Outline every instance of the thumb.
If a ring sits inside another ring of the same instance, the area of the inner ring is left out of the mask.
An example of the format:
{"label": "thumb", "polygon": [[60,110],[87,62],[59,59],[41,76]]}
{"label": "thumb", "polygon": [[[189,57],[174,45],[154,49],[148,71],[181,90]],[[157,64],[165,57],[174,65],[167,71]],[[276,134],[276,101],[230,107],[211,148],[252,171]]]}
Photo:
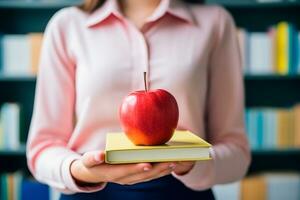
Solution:
{"label": "thumb", "polygon": [[81,159],[83,164],[84,164],[85,167],[90,168],[100,164],[104,162],[105,156],[104,152],[102,151],[92,151],[84,153]]}

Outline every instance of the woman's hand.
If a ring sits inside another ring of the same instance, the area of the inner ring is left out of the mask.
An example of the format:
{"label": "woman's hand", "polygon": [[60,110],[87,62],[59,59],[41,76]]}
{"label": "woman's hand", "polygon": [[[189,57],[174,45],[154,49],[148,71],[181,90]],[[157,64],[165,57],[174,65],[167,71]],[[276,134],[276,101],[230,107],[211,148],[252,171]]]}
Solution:
{"label": "woman's hand", "polygon": [[187,173],[194,167],[195,163],[194,161],[185,161],[183,162],[176,162],[176,168],[173,170],[175,174],[179,175],[183,175]]}
{"label": "woman's hand", "polygon": [[176,168],[176,164],[171,162],[159,163],[152,164],[148,163],[128,164],[123,164],[113,165],[104,163],[105,155],[102,151],[86,152],[80,159],[76,160],[71,164],[70,169],[72,175],[75,180],[80,186],[84,186],[88,185],[101,183],[106,182],[112,182],[124,185],[129,185],[152,180],[169,174]]}

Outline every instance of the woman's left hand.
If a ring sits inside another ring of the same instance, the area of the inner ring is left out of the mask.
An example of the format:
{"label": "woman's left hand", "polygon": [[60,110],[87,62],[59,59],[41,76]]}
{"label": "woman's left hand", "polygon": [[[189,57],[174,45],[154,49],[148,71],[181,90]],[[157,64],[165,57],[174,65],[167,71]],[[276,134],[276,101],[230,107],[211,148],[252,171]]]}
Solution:
{"label": "woman's left hand", "polygon": [[173,171],[174,173],[178,175],[182,175],[186,174],[194,167],[195,163],[194,161],[181,161],[183,162],[179,161],[181,162],[176,162],[176,166],[174,170]]}

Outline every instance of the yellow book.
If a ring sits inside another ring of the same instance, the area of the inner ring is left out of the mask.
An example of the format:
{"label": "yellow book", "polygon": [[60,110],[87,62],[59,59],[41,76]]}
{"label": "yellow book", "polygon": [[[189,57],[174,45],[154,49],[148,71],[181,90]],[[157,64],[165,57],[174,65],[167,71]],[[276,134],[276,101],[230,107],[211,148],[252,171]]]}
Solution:
{"label": "yellow book", "polygon": [[137,146],[132,143],[127,137],[124,133],[108,133],[106,139],[106,147],[105,151],[106,155],[105,157],[106,163],[115,164],[128,163],[151,162],[160,162],[179,161],[202,160],[207,160],[211,159],[209,152],[210,144],[194,134],[189,131],[175,131],[173,136],[170,141],[163,145],[153,146]]}
{"label": "yellow book", "polygon": [[289,71],[289,24],[286,22],[280,22],[277,26],[276,46],[277,54],[276,52],[277,73],[283,75],[287,75]]}

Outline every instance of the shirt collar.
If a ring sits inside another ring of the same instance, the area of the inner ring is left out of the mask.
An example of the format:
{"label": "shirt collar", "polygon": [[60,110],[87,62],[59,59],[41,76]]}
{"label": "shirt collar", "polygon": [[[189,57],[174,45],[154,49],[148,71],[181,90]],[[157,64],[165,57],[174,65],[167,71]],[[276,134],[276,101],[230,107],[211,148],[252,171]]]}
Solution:
{"label": "shirt collar", "polygon": [[[161,0],[161,2],[154,12],[147,20],[147,22],[155,21],[162,17],[167,13],[171,15],[188,23],[192,24],[196,23],[189,9],[186,4],[185,4],[179,0]],[[99,8],[89,15],[85,24],[89,27],[96,25],[104,20],[110,16],[113,15],[118,18],[123,18],[122,14],[121,14],[119,6],[117,0],[106,0],[106,2]]]}
{"label": "shirt collar", "polygon": [[180,0],[161,0],[163,1],[167,1],[168,3],[168,7],[164,11],[163,13],[167,12],[168,13],[175,17],[184,21],[191,24],[196,24],[194,17],[190,9],[187,4]]}
{"label": "shirt collar", "polygon": [[89,15],[87,19],[86,24],[89,27],[91,27],[101,22],[107,18],[112,15],[114,15],[117,17],[121,17],[119,6],[117,1],[115,0],[106,0],[104,4]]}

